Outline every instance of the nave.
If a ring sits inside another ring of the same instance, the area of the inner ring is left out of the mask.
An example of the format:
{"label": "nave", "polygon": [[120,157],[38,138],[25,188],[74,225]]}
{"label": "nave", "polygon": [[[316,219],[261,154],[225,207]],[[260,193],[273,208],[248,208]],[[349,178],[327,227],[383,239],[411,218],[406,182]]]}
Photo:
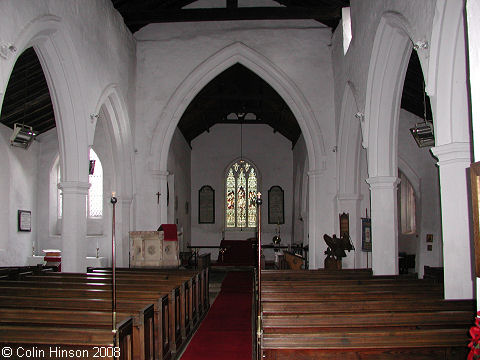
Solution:
{"label": "nave", "polygon": [[[319,270],[261,270],[260,297],[254,297],[255,282],[253,268],[221,269],[213,267],[197,271],[153,269],[116,269],[115,319],[112,318],[112,269],[93,269],[83,274],[53,272],[49,269],[34,268],[6,269],[1,271],[0,320],[0,342],[3,349],[11,349],[13,359],[28,358],[46,359],[75,358],[189,360],[212,359],[419,359],[465,359],[468,353],[469,329],[473,324],[475,305],[474,300],[443,300],[443,283],[433,279],[418,279],[411,275],[373,276],[369,269]],[[115,322],[115,339],[111,333]]]}

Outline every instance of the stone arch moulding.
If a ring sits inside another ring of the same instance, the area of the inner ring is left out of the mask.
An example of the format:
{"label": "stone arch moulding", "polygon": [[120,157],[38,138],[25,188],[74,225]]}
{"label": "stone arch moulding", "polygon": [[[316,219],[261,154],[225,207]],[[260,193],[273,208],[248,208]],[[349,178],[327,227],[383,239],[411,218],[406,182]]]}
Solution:
{"label": "stone arch moulding", "polygon": [[132,136],[130,131],[128,113],[123,97],[119,93],[117,84],[110,84],[103,92],[96,107],[95,113],[90,116],[89,133],[89,144],[92,144],[97,123],[97,115],[101,113],[102,107],[106,114],[107,126],[111,139],[113,148],[112,150],[116,172],[114,174],[114,186],[120,196],[125,200],[131,200],[133,196],[133,155]]}
{"label": "stone arch moulding", "polygon": [[337,168],[338,190],[340,194],[359,194],[360,157],[361,141],[361,127],[360,123],[361,119],[357,119],[355,115],[358,111],[357,103],[353,86],[350,82],[347,82],[343,95],[338,138],[338,164]]}
{"label": "stone arch moulding", "polygon": [[[470,138],[468,106],[467,78],[464,24],[464,2],[458,1],[437,0],[433,24],[429,57],[427,91],[431,99],[434,122],[435,144],[437,146],[457,142],[470,143]],[[468,143],[464,147],[469,148]]]}
{"label": "stone arch moulding", "polygon": [[378,26],[374,41],[367,82],[366,97],[365,120],[366,132],[363,144],[367,147],[368,173],[370,178],[378,176],[397,176],[397,139],[400,104],[405,76],[412,48],[410,27],[406,19],[400,14],[388,12],[383,15]]}
{"label": "stone arch moulding", "polygon": [[319,170],[324,164],[325,149],[322,133],[314,114],[305,97],[294,83],[285,74],[266,58],[241,42],[236,42],[220,50],[192,71],[187,78],[183,81],[169,100],[157,123],[154,133],[150,154],[153,170],[158,171],[166,170],[169,148],[174,131],[184,111],[199,91],[213,79],[225,70],[236,63],[240,63],[258,75],[274,88],[284,100],[290,108],[298,121],[307,146],[310,170]]}
{"label": "stone arch moulding", "polygon": [[[7,70],[2,72],[10,74],[19,55],[29,47],[33,47],[37,54],[47,81],[54,110],[58,135],[63,181],[77,181],[88,182],[88,173],[87,130],[84,122],[74,120],[86,118],[84,108],[80,102],[84,98],[81,94],[81,86],[77,76],[79,67],[72,40],[68,36],[68,31],[63,28],[62,18],[52,15],[44,15],[30,21],[18,34],[14,42],[16,49],[16,55],[6,61]],[[1,84],[4,93],[8,80]]]}
{"label": "stone arch moulding", "polygon": [[398,170],[400,170],[408,179],[412,185],[414,189],[415,193],[415,195],[419,200],[421,197],[421,179],[418,175],[413,169],[403,158],[399,157],[398,160]]}

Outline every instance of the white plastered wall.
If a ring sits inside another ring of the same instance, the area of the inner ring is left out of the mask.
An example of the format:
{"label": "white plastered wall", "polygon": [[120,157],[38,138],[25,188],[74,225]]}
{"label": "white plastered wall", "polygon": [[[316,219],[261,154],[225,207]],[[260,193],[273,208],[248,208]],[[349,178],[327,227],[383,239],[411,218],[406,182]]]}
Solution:
{"label": "white plastered wall", "polygon": [[[225,173],[231,163],[240,158],[240,125],[216,124],[208,133],[204,133],[192,141],[192,245],[208,245],[219,246],[225,229],[225,240],[245,240],[255,236],[255,230],[232,231],[225,227]],[[285,223],[280,225],[281,233],[281,245],[290,245],[292,228],[292,198],[293,194],[292,181],[292,153],[290,141],[267,125],[243,125],[242,130],[242,155],[245,160],[252,162],[258,171],[258,189],[262,194],[263,201],[262,208],[262,243],[271,245],[273,237],[276,233],[277,225],[268,223],[268,190],[273,186],[280,186],[284,192],[284,215]],[[205,185],[210,185],[215,191],[215,224],[198,224],[198,190]],[[272,249],[265,249],[266,260],[273,260],[274,256]],[[212,250],[212,258],[217,259],[218,253]]]}
{"label": "white plastered wall", "polygon": [[[91,114],[98,110],[97,104],[104,90],[109,84],[117,83],[122,94],[127,95],[131,90],[129,84],[134,78],[134,43],[119,14],[114,11],[111,2],[103,0],[93,1],[87,6],[78,6],[78,2],[53,0],[40,2],[16,1],[1,1],[0,10],[3,16],[0,42],[12,45],[11,49],[16,49],[0,59],[0,92],[2,99],[11,72],[18,56],[28,47],[33,46],[41,62],[49,87],[56,117],[63,178],[61,183],[65,190],[65,206],[61,246],[65,271],[83,271],[85,264],[84,260],[87,251],[85,246],[86,222],[79,220],[85,212],[85,198],[88,185],[88,147],[93,140],[95,124],[89,121]],[[128,118],[128,112],[123,115]]]}
{"label": "white plastered wall", "polygon": [[[317,268],[323,261],[323,249],[317,249],[324,233],[333,233],[333,200],[335,193],[334,175],[335,159],[333,150],[333,108],[331,63],[328,30],[318,28],[318,22],[241,22],[219,23],[150,25],[136,34],[138,41],[138,62],[137,117],[145,121],[136,128],[137,168],[137,189],[155,189],[165,194],[168,175],[166,167],[170,141],[174,130],[184,110],[201,88],[221,72],[236,63],[242,64],[260,76],[280,94],[295,115],[303,132],[308,152],[310,211],[309,229],[311,265]],[[150,228],[167,217],[166,198],[157,206],[154,192],[138,191],[136,201],[143,204],[142,208],[137,207],[137,227]]]}

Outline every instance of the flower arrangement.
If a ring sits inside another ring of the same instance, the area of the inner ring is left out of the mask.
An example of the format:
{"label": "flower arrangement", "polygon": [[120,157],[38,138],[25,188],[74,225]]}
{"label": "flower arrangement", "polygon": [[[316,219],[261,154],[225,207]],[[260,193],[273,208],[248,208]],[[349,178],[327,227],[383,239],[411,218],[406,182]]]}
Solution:
{"label": "flower arrangement", "polygon": [[471,340],[468,346],[470,349],[467,360],[471,360],[480,359],[480,311],[477,312],[477,316],[475,319],[475,325],[471,327],[469,332],[471,337]]}

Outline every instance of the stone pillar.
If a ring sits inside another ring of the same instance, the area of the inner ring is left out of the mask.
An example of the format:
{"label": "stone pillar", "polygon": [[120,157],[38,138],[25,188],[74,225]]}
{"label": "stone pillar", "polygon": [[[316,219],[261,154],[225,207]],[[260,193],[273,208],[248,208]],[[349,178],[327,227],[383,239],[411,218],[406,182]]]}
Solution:
{"label": "stone pillar", "polygon": [[357,268],[361,267],[361,256],[362,252],[361,247],[361,226],[360,201],[362,200],[362,196],[357,194],[337,194],[337,218],[335,222],[337,225],[335,231],[339,238],[341,236],[340,231],[338,215],[344,213],[349,214],[349,231],[351,240],[355,248],[355,251],[346,251],[347,257],[342,259],[342,268]]}
{"label": "stone pillar", "polygon": [[465,142],[455,142],[434,147],[430,150],[438,160],[441,202],[444,273],[445,299],[473,299],[474,286],[472,272],[471,241],[469,219],[469,211],[467,179],[467,169],[470,165],[470,144]]}
{"label": "stone pillar", "polygon": [[117,204],[117,208],[119,208],[120,219],[116,219],[121,221],[118,227],[117,238],[121,244],[116,248],[121,250],[121,252],[118,252],[117,262],[117,266],[122,267],[129,267],[129,261],[130,241],[129,232],[131,228],[130,225],[131,219],[130,215],[132,200],[131,198],[123,199],[125,198],[120,198]]}
{"label": "stone pillar", "polygon": [[90,185],[88,182],[70,181],[60,182],[59,186],[62,191],[62,247],[61,260],[62,272],[86,272],[86,244],[87,228],[86,213],[87,215],[86,202],[87,196]]}
{"label": "stone pillar", "polygon": [[325,254],[324,253],[327,247],[322,236],[326,233],[330,234],[332,231],[333,220],[332,216],[334,209],[331,195],[328,188],[329,183],[325,176],[325,172],[321,170],[308,171],[309,187],[308,215],[309,217],[308,223],[309,253],[309,268],[314,269],[323,268],[324,264]]}
{"label": "stone pillar", "polygon": [[365,179],[370,186],[371,200],[371,216],[372,256],[372,268],[374,275],[393,275],[398,274],[398,231],[397,186],[399,182],[398,177],[382,176]]}

